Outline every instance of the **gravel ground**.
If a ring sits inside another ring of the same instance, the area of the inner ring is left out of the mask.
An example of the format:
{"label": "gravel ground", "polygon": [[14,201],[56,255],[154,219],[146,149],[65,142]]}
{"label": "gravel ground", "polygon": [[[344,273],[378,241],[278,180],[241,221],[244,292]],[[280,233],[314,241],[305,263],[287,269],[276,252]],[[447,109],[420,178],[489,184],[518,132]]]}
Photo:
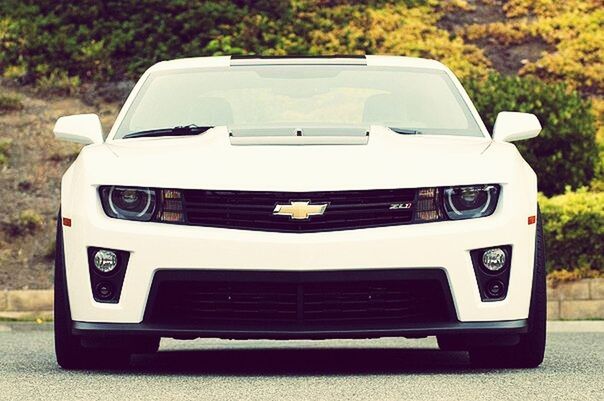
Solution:
{"label": "gravel ground", "polygon": [[52,333],[47,326],[0,323],[0,400],[73,400],[77,399],[136,400],[196,399],[205,400],[389,400],[465,400],[602,400],[604,395],[604,322],[558,322],[550,326],[546,359],[540,368],[531,370],[479,370],[470,368],[466,353],[437,351],[435,339],[409,340],[396,338],[373,340],[290,341],[286,342],[205,340],[185,341],[163,340],[159,354],[149,356],[135,356],[130,369],[117,371],[62,371],[54,361]]}

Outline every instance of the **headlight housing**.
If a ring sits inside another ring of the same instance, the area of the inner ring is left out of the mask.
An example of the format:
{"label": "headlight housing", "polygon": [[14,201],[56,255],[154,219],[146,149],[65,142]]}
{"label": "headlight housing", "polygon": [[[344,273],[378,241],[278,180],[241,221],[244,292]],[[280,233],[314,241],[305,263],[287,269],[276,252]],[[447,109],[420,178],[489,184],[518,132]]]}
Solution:
{"label": "headlight housing", "polygon": [[445,213],[449,219],[456,220],[490,216],[494,211],[497,203],[499,192],[499,186],[490,184],[488,185],[458,186],[445,188],[443,192],[443,204]]}
{"label": "headlight housing", "polygon": [[156,195],[154,190],[147,188],[141,188],[114,186],[104,186],[100,188],[100,194],[103,207],[106,214],[111,217],[122,219],[142,221],[147,221],[151,220],[154,214],[156,206],[155,199]]}
{"label": "headlight housing", "polygon": [[151,221],[175,223],[184,223],[184,216],[182,204],[182,195],[181,191],[172,189],[160,189],[136,187],[110,186],[100,186],[99,191],[102,206],[106,214],[110,217],[119,219],[139,221]]}
{"label": "headlight housing", "polygon": [[500,186],[496,184],[481,185],[423,188],[419,189],[415,206],[415,216],[414,221],[418,223],[448,220],[458,220],[490,216],[494,211],[498,201],[500,190]]}

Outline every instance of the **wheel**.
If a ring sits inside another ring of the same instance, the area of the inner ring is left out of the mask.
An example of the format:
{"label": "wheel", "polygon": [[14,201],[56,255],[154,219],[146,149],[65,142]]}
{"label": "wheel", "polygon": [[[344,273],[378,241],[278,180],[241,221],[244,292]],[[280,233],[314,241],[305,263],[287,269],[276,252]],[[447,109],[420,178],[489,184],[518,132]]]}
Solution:
{"label": "wheel", "polygon": [[528,333],[522,335],[518,344],[513,346],[499,346],[469,349],[469,353],[472,364],[479,367],[512,368],[535,368],[543,362],[546,340],[546,306],[547,302],[546,295],[546,284],[545,255],[541,216],[538,209],[536,233],[533,281],[528,321]]}
{"label": "wheel", "polygon": [[65,369],[93,368],[98,367],[115,367],[127,365],[130,359],[130,354],[127,350],[99,348],[87,348],[82,345],[81,338],[72,334],[72,323],[65,274],[64,251],[60,212],[57,219],[54,288],[54,327],[55,353],[58,364]]}

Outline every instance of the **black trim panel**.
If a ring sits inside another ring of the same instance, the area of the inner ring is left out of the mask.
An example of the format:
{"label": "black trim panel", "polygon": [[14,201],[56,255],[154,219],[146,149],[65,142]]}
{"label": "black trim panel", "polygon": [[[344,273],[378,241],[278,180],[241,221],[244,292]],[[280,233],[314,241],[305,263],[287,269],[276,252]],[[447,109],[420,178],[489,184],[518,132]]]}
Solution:
{"label": "black trim panel", "polygon": [[308,329],[312,326],[322,329],[391,328],[405,324],[447,322],[457,321],[456,314],[446,274],[439,268],[422,269],[378,269],[315,271],[202,270],[160,270],[155,273],[145,312],[144,323],[196,326],[205,329],[250,329],[291,330]]}
{"label": "black trim panel", "polygon": [[262,329],[228,330],[207,330],[196,328],[161,325],[128,323],[106,323],[74,322],[72,332],[76,335],[148,335],[165,337],[190,338],[259,339],[322,339],[355,338],[402,337],[418,337],[448,334],[519,334],[527,332],[527,319],[518,320],[487,322],[458,322],[404,326],[396,328],[380,329],[365,329],[359,328],[353,329],[325,330],[317,329],[301,331],[283,330],[278,331]]}
{"label": "black trim panel", "polygon": [[[163,282],[197,282],[210,283],[214,282],[249,283],[283,283],[283,285],[317,283],[351,283],[369,280],[403,280],[407,281],[422,280],[434,280],[440,284],[446,314],[449,318],[440,321],[456,321],[456,313],[449,284],[443,268],[433,267],[435,268],[409,269],[368,269],[346,270],[297,271],[233,270],[214,270],[194,269],[188,270],[166,269],[158,270],[154,276],[145,311],[144,323],[157,323],[152,321],[153,307],[158,296],[160,287]],[[276,321],[268,331],[276,331],[283,330],[288,331],[293,327],[280,327]],[[249,327],[255,329],[266,329],[266,325],[262,324],[258,327]],[[356,325],[352,325],[347,328],[356,329]],[[295,327],[296,331],[301,327]]]}

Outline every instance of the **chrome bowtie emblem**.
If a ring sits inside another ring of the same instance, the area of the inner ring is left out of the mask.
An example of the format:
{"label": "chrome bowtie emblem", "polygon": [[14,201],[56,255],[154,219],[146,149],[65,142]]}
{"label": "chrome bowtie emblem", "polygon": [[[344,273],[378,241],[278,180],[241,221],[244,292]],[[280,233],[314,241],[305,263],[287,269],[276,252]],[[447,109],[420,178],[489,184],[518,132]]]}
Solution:
{"label": "chrome bowtie emblem", "polygon": [[292,201],[288,204],[276,204],[273,211],[273,215],[278,215],[289,216],[293,219],[300,220],[305,220],[310,218],[310,216],[319,215],[323,215],[327,207],[328,207],[328,203],[318,204],[310,204],[310,201]]}

